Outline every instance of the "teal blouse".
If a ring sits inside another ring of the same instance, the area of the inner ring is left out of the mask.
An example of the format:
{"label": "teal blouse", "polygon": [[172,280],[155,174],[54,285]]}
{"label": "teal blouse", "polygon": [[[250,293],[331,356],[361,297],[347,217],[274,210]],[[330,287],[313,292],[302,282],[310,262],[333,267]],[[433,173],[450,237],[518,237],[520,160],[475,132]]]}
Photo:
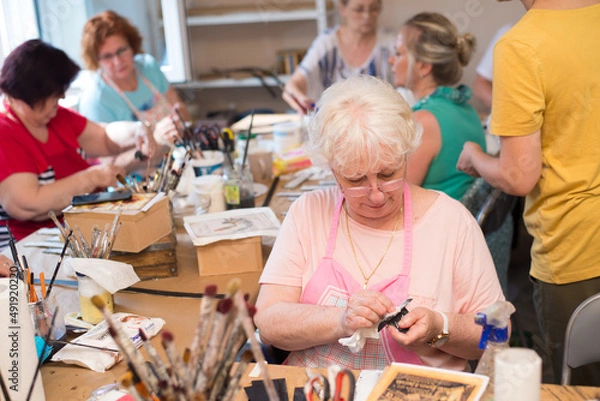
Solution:
{"label": "teal blouse", "polygon": [[472,95],[472,90],[463,84],[455,88],[441,86],[428,96],[419,100],[413,107],[413,111],[425,110],[431,112],[436,118],[440,128],[441,138],[441,146],[438,155],[433,159],[421,187],[444,192],[453,198],[459,200],[473,182],[474,178],[456,169],[456,164],[465,142],[469,141],[476,142],[485,152],[485,135],[482,124],[476,111],[467,101]]}

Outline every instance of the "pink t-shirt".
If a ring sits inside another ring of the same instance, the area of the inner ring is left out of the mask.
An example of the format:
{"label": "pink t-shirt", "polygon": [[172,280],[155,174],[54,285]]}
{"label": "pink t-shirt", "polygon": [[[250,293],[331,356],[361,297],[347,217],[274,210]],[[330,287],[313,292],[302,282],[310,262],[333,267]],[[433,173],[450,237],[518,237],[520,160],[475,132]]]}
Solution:
{"label": "pink t-shirt", "polygon": [[[484,309],[493,303],[504,298],[490,254],[480,229],[471,214],[463,205],[440,192],[438,197],[426,213],[415,222],[413,228],[413,251],[410,275],[409,297],[414,298],[408,309],[420,306],[451,313],[473,313]],[[341,192],[336,188],[308,193],[299,198],[291,207],[282,227],[260,280],[261,284],[269,283],[304,288],[325,254],[327,240],[336,202]],[[390,231],[369,228],[349,219],[355,249],[360,258],[367,261],[369,266],[375,266],[383,254],[390,238]],[[342,212],[335,245],[334,258],[360,282],[364,281],[353,255],[346,229],[346,215]],[[398,231],[382,264],[369,283],[374,283],[397,274],[402,269],[404,232]],[[461,370],[466,369],[467,361],[432,348],[419,356],[425,365]]]}

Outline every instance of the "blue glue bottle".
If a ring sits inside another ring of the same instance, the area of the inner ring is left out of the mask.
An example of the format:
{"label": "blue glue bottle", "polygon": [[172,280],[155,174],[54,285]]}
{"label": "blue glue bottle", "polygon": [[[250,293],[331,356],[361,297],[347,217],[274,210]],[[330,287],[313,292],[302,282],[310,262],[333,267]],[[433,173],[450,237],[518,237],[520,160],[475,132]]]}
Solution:
{"label": "blue glue bottle", "polygon": [[483,401],[490,401],[494,400],[494,359],[496,354],[500,351],[509,347],[509,335],[508,328],[510,316],[515,312],[515,308],[512,303],[505,301],[497,301],[482,312],[475,314],[475,323],[482,326],[482,334],[478,349],[485,349],[474,373],[488,376],[490,379],[487,389],[481,399]]}

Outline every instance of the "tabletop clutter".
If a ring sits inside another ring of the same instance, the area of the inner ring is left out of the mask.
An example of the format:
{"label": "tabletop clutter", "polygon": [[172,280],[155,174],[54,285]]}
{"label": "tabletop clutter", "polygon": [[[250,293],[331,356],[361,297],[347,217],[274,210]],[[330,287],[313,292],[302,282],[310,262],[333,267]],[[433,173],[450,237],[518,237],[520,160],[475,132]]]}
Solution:
{"label": "tabletop clutter", "polygon": [[[114,311],[113,294],[145,279],[177,275],[174,227],[183,227],[196,247],[200,277],[262,271],[261,237],[276,237],[281,221],[269,207],[255,207],[257,184],[271,184],[264,206],[268,206],[279,178],[287,174],[288,181],[277,194],[293,201],[304,191],[335,185],[329,173],[312,166],[300,147],[303,123],[288,115],[263,116],[253,113],[229,129],[210,124],[187,126],[181,130],[181,141],[166,154],[161,167],[141,181],[131,176],[118,178],[122,185],[117,191],[130,191],[122,201],[71,205],[63,211],[63,222],[50,212],[59,234],[54,248],[60,255],[50,280],[41,272],[37,280],[29,270],[27,256],[18,254],[13,239],[11,248],[14,264],[10,280],[20,283],[21,303],[27,304],[31,318],[29,334],[37,343],[38,366],[22,370],[31,377],[29,393],[42,400],[40,379],[33,375],[46,358],[104,372],[124,359],[129,371],[120,378],[120,391],[128,392],[136,400],[232,400],[241,388],[240,380],[251,360],[255,360],[262,380],[245,389],[249,400],[288,400],[285,386],[270,377],[252,319],[256,310],[239,288],[239,279],[231,280],[224,294],[218,294],[216,285],[208,285],[203,291],[198,321],[189,328],[194,331],[193,342],[180,354],[175,349],[176,339],[161,318]],[[294,395],[294,399],[347,400],[405,399],[398,394],[419,396],[423,399],[485,399],[496,390],[497,399],[512,399],[503,394],[516,388],[534,398],[539,396],[541,376],[538,356],[508,347],[507,322],[515,307],[505,302],[478,314],[475,321],[482,326],[481,347],[485,352],[475,375],[393,363],[382,372],[350,372],[335,366],[329,367],[327,376],[309,369],[305,386]],[[67,323],[88,332],[67,342],[65,319],[53,293],[55,277],[63,264],[77,280],[80,312],[67,317]],[[397,326],[411,300],[407,299],[394,314],[385,317],[380,326],[340,341],[350,347],[362,347],[366,338],[375,336],[387,325]],[[161,358],[150,339],[159,334],[166,359]],[[6,391],[4,399],[22,399],[23,392]],[[527,379],[516,382],[514,370],[520,368]],[[10,285],[0,284],[3,296]],[[249,351],[237,353],[246,342]],[[317,185],[302,185],[309,179]],[[39,297],[34,283],[40,283]]]}

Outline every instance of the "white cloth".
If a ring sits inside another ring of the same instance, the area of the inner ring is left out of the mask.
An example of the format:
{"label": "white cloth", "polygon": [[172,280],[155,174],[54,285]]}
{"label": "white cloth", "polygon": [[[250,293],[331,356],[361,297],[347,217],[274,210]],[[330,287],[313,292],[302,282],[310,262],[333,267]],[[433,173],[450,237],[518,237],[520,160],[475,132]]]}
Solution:
{"label": "white cloth", "polygon": [[483,77],[492,82],[493,64],[493,52],[495,45],[500,38],[512,27],[512,24],[507,24],[499,28],[497,31],[486,49],[486,50],[476,69],[476,72]]}
{"label": "white cloth", "polygon": [[86,258],[71,258],[64,261],[69,266],[76,272],[92,278],[96,283],[112,294],[120,290],[128,287],[140,281],[132,266],[126,263],[114,261],[106,259]]}

